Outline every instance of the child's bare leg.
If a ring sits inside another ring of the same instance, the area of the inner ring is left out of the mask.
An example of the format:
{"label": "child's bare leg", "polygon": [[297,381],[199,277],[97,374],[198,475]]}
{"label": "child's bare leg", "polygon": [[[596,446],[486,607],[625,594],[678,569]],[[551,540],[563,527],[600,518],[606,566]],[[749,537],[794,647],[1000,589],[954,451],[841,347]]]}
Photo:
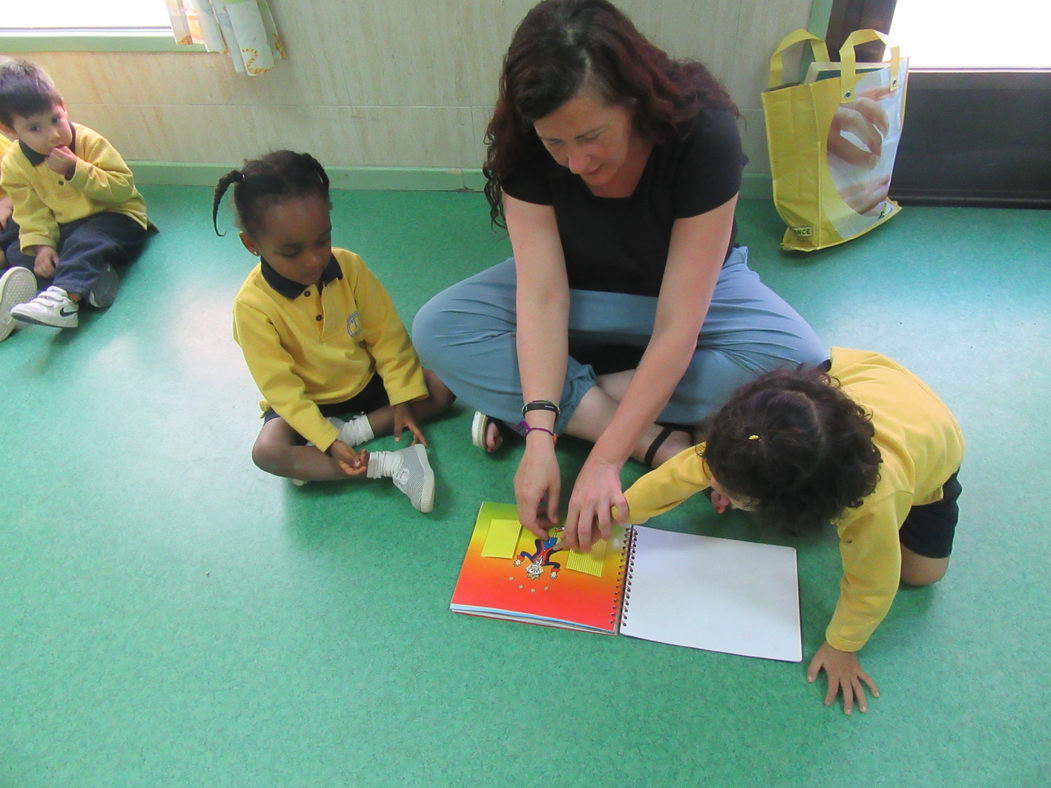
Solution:
{"label": "child's bare leg", "polygon": [[[449,408],[456,397],[431,370],[424,370],[424,375],[429,391],[429,397],[412,402],[412,412],[419,422],[428,421]],[[374,434],[378,436],[392,433],[394,426],[393,407],[387,406],[367,413],[367,418]]]}
{"label": "child's bare leg", "polygon": [[253,447],[252,459],[259,468],[271,474],[306,481],[333,480],[350,478],[340,467],[336,460],[315,447],[302,444],[302,439],[282,418],[274,418],[264,424]]}
{"label": "child's bare leg", "polygon": [[911,586],[923,586],[933,584],[942,578],[947,571],[950,557],[933,558],[920,555],[902,544],[901,549],[901,582]]}

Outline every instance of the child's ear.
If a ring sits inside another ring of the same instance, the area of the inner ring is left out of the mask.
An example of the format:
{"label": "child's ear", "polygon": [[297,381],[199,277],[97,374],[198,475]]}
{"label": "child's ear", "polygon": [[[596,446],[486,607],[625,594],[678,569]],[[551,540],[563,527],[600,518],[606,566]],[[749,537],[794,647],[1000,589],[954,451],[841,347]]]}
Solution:
{"label": "child's ear", "polygon": [[258,248],[252,240],[246,233],[242,231],[239,234],[240,239],[245,248],[252,254],[256,256],[261,256]]}
{"label": "child's ear", "polygon": [[17,141],[17,135],[14,129],[0,122],[0,132],[1,132],[12,141]]}

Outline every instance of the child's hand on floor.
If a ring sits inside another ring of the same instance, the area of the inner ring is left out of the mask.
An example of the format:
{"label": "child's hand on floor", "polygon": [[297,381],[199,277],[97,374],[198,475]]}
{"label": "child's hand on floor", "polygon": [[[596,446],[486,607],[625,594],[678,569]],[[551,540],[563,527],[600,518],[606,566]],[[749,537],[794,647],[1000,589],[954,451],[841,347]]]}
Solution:
{"label": "child's hand on floor", "polygon": [[78,157],[66,146],[60,146],[51,150],[47,157],[46,162],[47,166],[55,172],[62,175],[68,179],[73,177],[78,159]]}
{"label": "child's hand on floor", "polygon": [[13,213],[13,205],[10,196],[4,196],[0,198],[0,230],[6,229],[7,224]]}
{"label": "child's hand on floor", "polygon": [[403,432],[406,428],[412,433],[413,439],[410,445],[414,445],[419,443],[426,447],[428,445],[424,435],[416,421],[410,403],[401,403],[393,407],[393,421],[394,419],[393,432],[395,441],[400,442]]}
{"label": "child's hand on floor", "polygon": [[867,699],[862,685],[862,681],[868,686],[874,697],[879,697],[879,692],[873,680],[862,668],[855,652],[846,652],[833,648],[826,642],[817,651],[811,661],[807,673],[808,682],[814,682],[821,670],[825,670],[828,682],[824,705],[831,705],[842,691],[844,713],[848,715],[852,713],[855,700],[861,712],[867,712]]}
{"label": "child's hand on floor", "polygon": [[359,476],[366,473],[368,465],[368,450],[357,452],[341,440],[335,440],[328,450],[329,455],[336,459],[344,473],[350,476]]}
{"label": "child's hand on floor", "polygon": [[59,257],[56,249],[49,246],[40,245],[35,248],[34,273],[42,278],[49,279],[53,277]]}

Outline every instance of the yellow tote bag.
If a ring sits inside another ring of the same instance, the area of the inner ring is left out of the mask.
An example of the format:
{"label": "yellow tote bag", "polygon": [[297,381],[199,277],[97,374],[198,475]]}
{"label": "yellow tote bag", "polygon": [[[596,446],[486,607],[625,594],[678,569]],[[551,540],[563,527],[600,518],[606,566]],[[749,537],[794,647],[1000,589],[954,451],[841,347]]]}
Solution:
{"label": "yellow tote bag", "polygon": [[[802,28],[786,35],[771,57],[768,89],[762,93],[775,206],[787,227],[780,246],[788,250],[811,251],[839,244],[868,232],[900,211],[900,206],[887,196],[904,115],[908,60],[900,57],[898,46],[876,30],[857,30],[849,36],[840,51],[840,63],[830,63],[824,41]],[[783,85],[783,55],[788,48],[803,42],[809,43],[814,60],[803,83]],[[855,46],[874,40],[882,41],[891,53],[889,62],[856,64]]]}

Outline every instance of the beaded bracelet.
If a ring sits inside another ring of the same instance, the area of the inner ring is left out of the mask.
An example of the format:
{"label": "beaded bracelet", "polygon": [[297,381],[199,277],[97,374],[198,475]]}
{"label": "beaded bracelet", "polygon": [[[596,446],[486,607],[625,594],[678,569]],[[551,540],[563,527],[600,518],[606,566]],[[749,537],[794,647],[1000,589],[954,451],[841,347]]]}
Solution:
{"label": "beaded bracelet", "polygon": [[521,413],[524,420],[527,412],[541,410],[554,413],[557,419],[561,411],[560,407],[556,403],[546,400],[535,400],[523,405]]}
{"label": "beaded bracelet", "polygon": [[550,435],[553,439],[556,437],[554,432],[551,430],[543,427],[533,426],[527,426],[525,430],[527,437],[529,433],[535,431],[539,431],[544,432]]}

